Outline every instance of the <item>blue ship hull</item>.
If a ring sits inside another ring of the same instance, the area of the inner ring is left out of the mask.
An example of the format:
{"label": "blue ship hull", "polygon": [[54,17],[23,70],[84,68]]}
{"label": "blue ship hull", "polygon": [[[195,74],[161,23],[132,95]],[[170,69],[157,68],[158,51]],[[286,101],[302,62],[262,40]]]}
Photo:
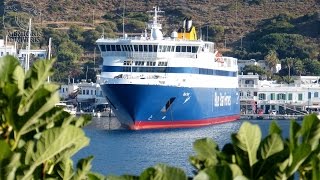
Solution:
{"label": "blue ship hull", "polygon": [[120,84],[102,84],[101,87],[115,114],[120,122],[128,128],[137,130],[140,129],[167,128],[193,127],[202,126],[226,122],[233,121],[240,118],[240,110],[238,89],[234,88],[195,88],[153,85]]}

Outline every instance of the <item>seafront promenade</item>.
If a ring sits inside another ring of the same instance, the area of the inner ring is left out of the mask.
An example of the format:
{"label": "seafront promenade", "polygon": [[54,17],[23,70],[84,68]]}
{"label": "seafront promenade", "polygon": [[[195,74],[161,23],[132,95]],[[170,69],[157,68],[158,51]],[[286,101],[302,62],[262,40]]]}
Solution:
{"label": "seafront promenade", "polygon": [[290,119],[289,120],[293,119],[298,120],[302,120],[305,115],[290,115],[276,114],[278,115],[270,114],[242,114],[241,116],[240,114],[240,119],[243,120],[254,120],[258,119],[269,120],[286,120]]}

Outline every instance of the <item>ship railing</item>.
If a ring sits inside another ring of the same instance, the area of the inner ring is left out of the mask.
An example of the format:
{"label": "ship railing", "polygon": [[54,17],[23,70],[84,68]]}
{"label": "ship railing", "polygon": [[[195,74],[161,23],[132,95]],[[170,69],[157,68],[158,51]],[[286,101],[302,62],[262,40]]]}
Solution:
{"label": "ship railing", "polygon": [[151,75],[147,76],[143,75],[134,76],[127,74],[122,74],[115,76],[114,79],[163,79],[167,78],[165,76],[155,75]]}
{"label": "ship railing", "polygon": [[157,52],[131,52],[132,58],[143,59],[155,59],[157,56]]}
{"label": "ship railing", "polygon": [[181,52],[176,52],[174,55],[174,57],[183,58],[197,58],[197,54],[195,53],[189,53],[183,52],[179,53]]}
{"label": "ship railing", "polygon": [[253,96],[240,96],[240,100],[254,100],[256,98]]}
{"label": "ship railing", "polygon": [[257,86],[254,84],[239,84],[239,87],[244,88],[252,88]]}

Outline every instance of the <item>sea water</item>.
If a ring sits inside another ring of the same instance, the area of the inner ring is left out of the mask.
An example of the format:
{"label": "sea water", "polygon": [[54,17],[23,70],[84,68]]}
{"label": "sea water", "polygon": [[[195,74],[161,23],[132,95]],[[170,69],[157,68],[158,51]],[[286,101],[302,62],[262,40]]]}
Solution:
{"label": "sea water", "polygon": [[[220,150],[227,143],[231,142],[231,134],[238,131],[243,121],[238,121],[210,126],[197,128],[179,129],[146,130],[134,131],[122,129],[119,129],[120,125],[115,117],[108,118],[94,118],[91,124],[84,128],[85,133],[90,139],[90,145],[81,150],[73,158],[76,162],[80,159],[92,155],[95,157],[92,163],[92,171],[107,175],[125,175],[123,174],[139,175],[145,169],[160,163],[164,163],[171,166],[179,167],[185,171],[187,175],[192,176],[193,168],[189,162],[189,156],[195,155],[193,148],[193,142],[197,139],[208,137],[213,139],[219,146]],[[251,123],[260,125],[263,136],[268,135],[270,120],[250,120]],[[278,124],[283,130],[283,136],[288,137],[290,120],[277,120]]]}

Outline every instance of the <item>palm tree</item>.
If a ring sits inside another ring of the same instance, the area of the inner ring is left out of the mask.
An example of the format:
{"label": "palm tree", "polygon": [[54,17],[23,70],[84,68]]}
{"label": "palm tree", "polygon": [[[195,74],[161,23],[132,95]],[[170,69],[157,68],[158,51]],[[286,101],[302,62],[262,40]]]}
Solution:
{"label": "palm tree", "polygon": [[288,74],[290,80],[291,70],[292,65],[293,67],[294,61],[295,59],[290,57],[291,58],[286,58],[284,61],[286,65],[288,68]]}
{"label": "palm tree", "polygon": [[294,65],[293,68],[294,66],[294,71],[300,76],[305,72],[305,68],[303,62],[299,59],[298,59],[294,61]]}
{"label": "palm tree", "polygon": [[264,57],[266,58],[264,58],[267,64],[273,73],[274,69],[279,62],[278,55],[277,57],[277,52],[274,50],[270,50],[266,56]]}

